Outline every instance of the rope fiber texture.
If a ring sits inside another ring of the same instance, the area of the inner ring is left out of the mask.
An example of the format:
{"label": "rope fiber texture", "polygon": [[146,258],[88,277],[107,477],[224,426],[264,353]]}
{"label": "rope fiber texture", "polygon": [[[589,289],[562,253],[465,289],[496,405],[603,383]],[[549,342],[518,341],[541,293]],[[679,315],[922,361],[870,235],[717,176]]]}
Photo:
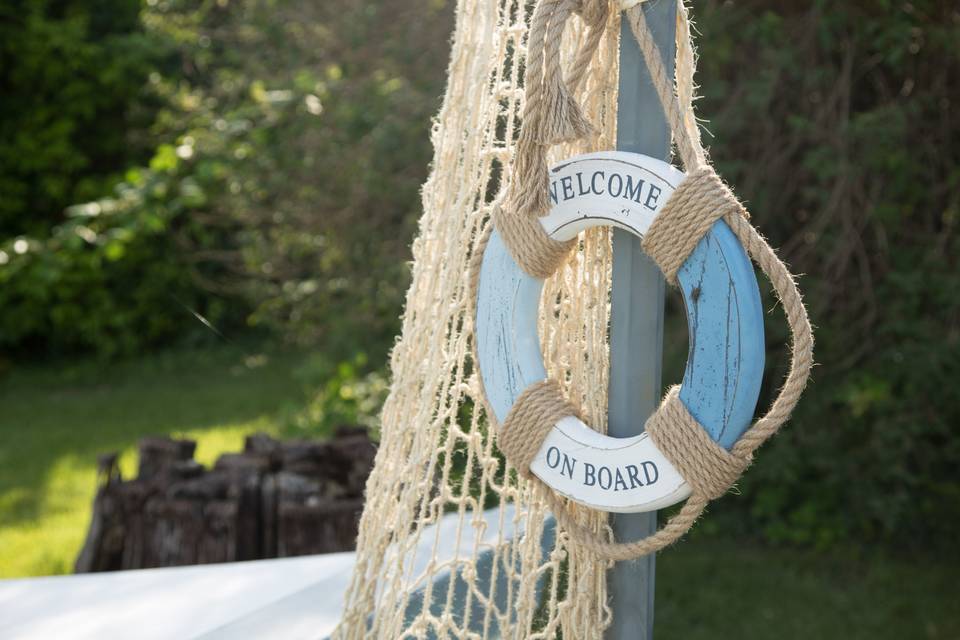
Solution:
{"label": "rope fiber texture", "polygon": [[[687,532],[711,500],[723,496],[751,463],[753,453],[787,421],[807,382],[813,362],[813,337],[807,314],[794,278],[763,237],[750,225],[748,212],[707,162],[692,107],[695,59],[686,7],[678,1],[677,81],[669,79],[639,4],[627,11],[627,20],[642,51],[687,174],[657,216],[643,240],[643,248],[657,264],[670,284],[676,284],[676,273],[709,229],[720,219],[730,227],[749,256],[769,278],[783,306],[793,339],[790,368],[784,383],[768,412],[756,421],[728,451],[716,444],[680,401],[677,387],[672,388],[645,425],[652,439],[691,487],[691,495],[678,513],[653,535],[635,542],[618,543],[581,525],[571,512],[569,504],[538,480],[546,501],[569,536],[604,560],[620,561],[640,557],[669,545]],[[519,266],[535,277],[547,278],[561,265],[574,242],[560,243],[549,238],[537,219],[549,210],[547,153],[551,144],[589,135],[591,130],[567,88],[578,84],[588,68],[578,62],[589,59],[600,37],[593,34],[606,23],[605,1],[584,0],[584,8],[572,0],[539,0],[530,27],[525,111],[506,204],[495,209],[493,221]],[[532,385],[517,399],[499,433],[499,446],[508,460],[524,475],[530,477],[529,465],[558,418],[575,414],[557,384],[548,381]],[[568,81],[564,80],[555,50],[565,21],[575,9],[595,17]],[[477,276],[475,268],[469,278],[475,291]]]}
{"label": "rope fiber texture", "polygon": [[[594,57],[608,21],[609,6],[606,0],[539,0],[531,19],[524,85],[524,101],[523,122],[512,169],[512,179],[505,206],[494,207],[493,220],[518,264],[530,274],[541,279],[549,277],[563,264],[576,241],[559,242],[549,237],[536,219],[549,211],[547,152],[553,145],[589,137],[594,134],[594,128],[586,118],[573,95],[587,77],[590,62]],[[588,34],[575,56],[569,77],[565,79],[561,68],[560,45],[566,22],[575,13],[579,13],[588,30]]]}

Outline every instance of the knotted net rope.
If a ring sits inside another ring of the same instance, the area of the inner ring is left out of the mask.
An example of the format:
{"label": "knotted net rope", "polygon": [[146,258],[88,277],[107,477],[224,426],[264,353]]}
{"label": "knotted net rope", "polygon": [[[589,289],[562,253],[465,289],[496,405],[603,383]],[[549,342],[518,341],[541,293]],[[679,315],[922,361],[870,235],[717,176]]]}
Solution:
{"label": "knotted net rope", "polygon": [[[680,510],[658,531],[639,541],[619,543],[581,525],[570,514],[567,503],[528,472],[530,463],[558,418],[576,413],[557,384],[539,383],[522,392],[500,428],[499,445],[504,454],[527,478],[538,483],[557,518],[571,537],[604,559],[618,561],[640,557],[669,545],[689,530],[711,500],[723,495],[751,463],[753,452],[772,436],[788,419],[806,385],[813,362],[813,338],[805,307],[792,275],[767,242],[750,223],[747,211],[707,162],[692,107],[694,56],[686,8],[679,2],[677,74],[676,84],[669,78],[639,4],[627,11],[629,26],[643,54],[687,175],[657,215],[642,242],[643,250],[656,262],[669,283],[676,284],[676,273],[716,221],[723,220],[770,281],[783,306],[791,333],[791,363],[783,385],[768,411],[745,431],[729,451],[714,443],[680,400],[677,387],[672,388],[645,426],[651,438],[691,487],[691,495]],[[526,109],[513,170],[512,188],[504,205],[495,210],[493,221],[519,266],[535,277],[548,277],[562,262],[573,243],[561,243],[550,238],[537,219],[549,211],[547,151],[551,144],[587,134],[591,128],[563,90],[562,70],[549,64],[549,48],[541,36],[556,31],[556,22],[568,17],[571,0],[541,0],[534,14],[531,31]],[[475,262],[470,282],[475,288],[479,277]],[[573,74],[568,84],[575,85],[578,77]]]}
{"label": "knotted net rope", "polygon": [[[431,174],[422,190],[423,211],[413,249],[412,280],[407,295],[401,335],[391,354],[391,388],[381,415],[379,447],[360,524],[355,565],[336,637],[341,639],[446,638],[557,638],[600,640],[611,618],[606,589],[606,565],[555,527],[548,505],[535,485],[521,477],[495,447],[495,431],[485,412],[479,378],[470,355],[474,316],[465,276],[494,207],[505,200],[521,122],[525,111],[523,86],[533,5],[525,0],[459,0],[444,97],[430,134],[434,149]],[[549,372],[595,429],[605,429],[608,362],[606,331],[609,319],[610,234],[605,228],[586,232],[545,285],[539,332]],[[615,137],[620,12],[607,10],[605,27],[592,32],[583,13],[568,16],[562,37],[549,40],[560,49],[557,64],[579,78],[577,87],[565,87],[595,131],[592,136],[550,148],[550,161],[612,147]],[[607,516],[571,505],[570,510],[588,530],[603,531]],[[579,57],[594,47],[592,61]]]}

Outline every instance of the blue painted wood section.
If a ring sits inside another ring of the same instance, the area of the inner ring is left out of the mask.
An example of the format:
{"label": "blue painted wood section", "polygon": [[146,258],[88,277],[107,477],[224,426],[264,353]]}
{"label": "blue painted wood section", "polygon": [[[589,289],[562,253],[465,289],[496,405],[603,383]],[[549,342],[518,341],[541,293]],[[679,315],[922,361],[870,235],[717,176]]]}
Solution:
{"label": "blue painted wood section", "polygon": [[762,309],[757,281],[752,264],[736,237],[723,221],[718,221],[698,245],[678,273],[678,282],[683,294],[688,322],[689,344],[688,360],[679,398],[716,442],[729,449],[750,425],[759,395],[764,365],[764,338]]}
{"label": "blue painted wood section", "polygon": [[517,266],[498,232],[493,230],[482,261],[477,304],[477,347],[480,369],[488,402],[498,422],[503,422],[516,399],[529,384],[545,380],[546,374],[542,357],[537,325],[543,281],[530,276]]}
{"label": "blue painted wood section", "polygon": [[[679,397],[717,443],[729,448],[750,424],[759,394],[764,362],[763,318],[758,286],[752,265],[736,238],[724,222],[719,221],[701,241],[678,273],[678,280],[686,306],[690,345],[687,366]],[[489,403],[498,421],[504,420],[517,397],[528,385],[546,378],[537,331],[538,307],[543,282],[526,274],[516,265],[498,233],[493,231],[482,263],[478,296],[477,336],[480,371]]]}

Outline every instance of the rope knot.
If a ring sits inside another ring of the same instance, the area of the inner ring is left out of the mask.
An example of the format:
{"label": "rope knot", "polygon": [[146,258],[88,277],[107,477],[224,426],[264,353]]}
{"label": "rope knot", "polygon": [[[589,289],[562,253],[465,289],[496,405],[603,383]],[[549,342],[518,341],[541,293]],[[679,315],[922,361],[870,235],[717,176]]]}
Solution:
{"label": "rope knot", "polygon": [[577,416],[579,412],[564,396],[559,384],[552,380],[548,379],[528,386],[515,402],[499,431],[498,438],[498,446],[509,462],[515,466],[523,477],[530,477],[530,465],[543,443],[548,433],[561,418],[568,416]]}
{"label": "rope knot", "polygon": [[[532,262],[519,256],[522,251],[519,245],[526,244],[530,247],[550,245],[532,235],[542,235],[540,227],[527,224],[504,225],[503,221],[510,217],[534,217],[546,214],[549,209],[547,153],[551,145],[577,141],[593,135],[596,131],[584,114],[576,97],[585,84],[591,62],[605,32],[610,12],[609,0],[539,0],[532,16],[527,43],[528,52],[524,80],[524,109],[522,126],[511,171],[512,179],[509,190],[509,214],[500,216],[495,222],[506,244],[520,265],[531,274],[542,278],[553,274],[544,270],[533,271],[527,267]],[[567,21],[574,12],[580,15],[587,28],[587,33],[565,77],[561,62],[561,44]],[[545,263],[559,266],[559,262],[547,255]],[[561,246],[564,256],[570,247],[565,243],[553,243]],[[561,251],[554,246],[552,254]],[[509,225],[517,234],[507,230]]]}
{"label": "rope knot", "polygon": [[648,420],[645,427],[651,438],[659,449],[691,487],[693,494],[708,500],[713,500],[725,494],[751,463],[752,457],[748,454],[741,456],[730,452],[712,440],[704,428],[690,413],[679,397],[679,386],[674,386],[669,391],[658,409]]}
{"label": "rope knot", "polygon": [[642,247],[658,266],[670,284],[675,284],[677,273],[696,246],[717,220],[728,217],[749,218],[748,213],[729,188],[710,166],[702,166],[690,172],[677,188],[657,215],[643,239]]}
{"label": "rope knot", "polygon": [[[573,94],[578,91],[586,76],[588,65],[594,54],[605,29],[610,9],[608,0],[580,0],[568,6],[572,8],[572,13],[578,14],[589,29],[589,34],[574,60],[568,77],[564,79],[559,63],[559,50],[555,42],[546,58],[545,71],[544,101],[537,124],[538,142],[543,145],[550,145],[571,142],[593,135],[595,131],[589,120],[585,117],[579,104]],[[570,14],[564,12],[564,8],[558,8],[553,19],[553,27],[560,26],[559,34],[551,35],[559,41],[566,20]]]}

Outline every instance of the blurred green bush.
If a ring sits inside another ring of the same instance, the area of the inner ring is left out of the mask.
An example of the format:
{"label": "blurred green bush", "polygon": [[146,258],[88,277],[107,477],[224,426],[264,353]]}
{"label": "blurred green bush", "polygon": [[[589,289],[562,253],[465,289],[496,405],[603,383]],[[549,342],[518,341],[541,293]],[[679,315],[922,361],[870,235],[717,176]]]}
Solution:
{"label": "blurred green bush", "polygon": [[[414,12],[404,3],[377,6],[359,1],[311,4],[297,0],[159,1],[102,0],[95,5],[37,5],[45,29],[6,44],[13,58],[32,48],[39,50],[34,66],[55,75],[62,59],[49,53],[51,34],[78,24],[78,38],[110,60],[90,59],[88,73],[72,79],[91,94],[110,94],[101,100],[151,116],[140,128],[91,108],[84,110],[104,132],[91,131],[90,147],[103,151],[143,137],[157,142],[148,165],[121,173],[122,166],[90,167],[94,189],[67,191],[63,198],[32,202],[5,199],[11,224],[0,233],[0,304],[10,312],[0,317],[0,346],[16,352],[93,350],[104,355],[129,354],[180,336],[204,322],[235,327],[241,323],[276,331],[291,339],[324,346],[334,357],[350,358],[358,348],[383,356],[394,338],[407,277],[405,262],[419,208],[418,194],[430,157],[429,124],[439,102],[452,12],[442,4],[425,5]],[[41,144],[49,132],[39,130],[13,136],[18,120],[5,114],[0,153],[20,170],[30,165],[18,143]],[[103,38],[91,27],[98,11],[127,17],[128,38]],[[26,91],[19,102],[21,115],[40,107],[60,116],[60,99]],[[56,176],[52,160],[35,171],[40,193],[54,193],[40,183]],[[114,77],[131,68],[122,87],[99,82],[94,70]],[[100,197],[81,206],[65,206],[90,193]],[[38,224],[15,224],[30,219],[35,208],[44,214]],[[134,41],[143,55],[127,57]],[[42,123],[54,132],[61,127],[56,120]]]}
{"label": "blurred green bush", "polygon": [[[192,148],[193,177],[210,193],[209,205],[194,215],[218,240],[184,244],[184,256],[197,267],[216,270],[217,276],[198,279],[204,289],[238,296],[254,306],[248,322],[280,331],[289,338],[317,345],[345,359],[358,349],[383,355],[392,342],[407,281],[406,259],[419,209],[418,193],[430,159],[429,124],[441,96],[451,12],[442,5],[379,4],[356,0],[333,3],[308,3],[297,0],[234,0],[228,3],[210,3],[189,11],[177,3],[160,4],[144,16],[151,29],[176,42],[184,72],[157,84],[167,104],[156,125],[165,137]],[[185,37],[184,16],[189,16],[189,37]]]}
{"label": "blurred green bush", "polygon": [[[705,127],[716,137],[711,152],[721,174],[735,186],[761,228],[800,277],[816,334],[818,367],[791,424],[765,448],[741,485],[748,500],[730,500],[735,520],[762,531],[769,539],[820,545],[851,539],[908,541],[920,546],[960,536],[960,437],[960,395],[950,391],[960,383],[960,106],[960,13],[952,2],[758,2],[697,2],[694,8],[700,30],[701,113],[710,118]],[[768,384],[778,385],[788,362],[782,323],[777,318],[768,337]]]}
{"label": "blurred green bush", "polygon": [[380,411],[389,390],[388,376],[385,371],[371,368],[365,353],[359,352],[349,359],[334,364],[322,354],[313,354],[295,371],[296,378],[304,387],[313,390],[305,404],[287,416],[284,433],[317,435],[322,436],[330,434],[343,425],[359,425],[366,428],[379,439]]}
{"label": "blurred green bush", "polygon": [[148,75],[163,54],[162,44],[149,36],[140,20],[140,0],[8,0],[0,4],[0,136],[0,238],[23,234],[45,234],[51,225],[58,223],[66,206],[101,196],[132,162],[141,162],[153,152],[147,142],[130,133],[148,126],[152,118],[149,101],[139,100]]}
{"label": "blurred green bush", "polygon": [[184,213],[203,204],[204,193],[190,178],[178,179],[175,163],[164,167],[166,147],[162,147],[151,169],[130,170],[114,197],[66,208],[66,220],[53,227],[41,241],[20,235],[0,245],[0,346],[24,349],[36,347],[57,353],[68,353],[82,348],[106,356],[130,354],[177,334],[190,322],[197,307],[215,321],[222,314],[222,303],[209,296],[201,297],[186,268],[170,259],[177,254],[176,239],[187,234]]}

